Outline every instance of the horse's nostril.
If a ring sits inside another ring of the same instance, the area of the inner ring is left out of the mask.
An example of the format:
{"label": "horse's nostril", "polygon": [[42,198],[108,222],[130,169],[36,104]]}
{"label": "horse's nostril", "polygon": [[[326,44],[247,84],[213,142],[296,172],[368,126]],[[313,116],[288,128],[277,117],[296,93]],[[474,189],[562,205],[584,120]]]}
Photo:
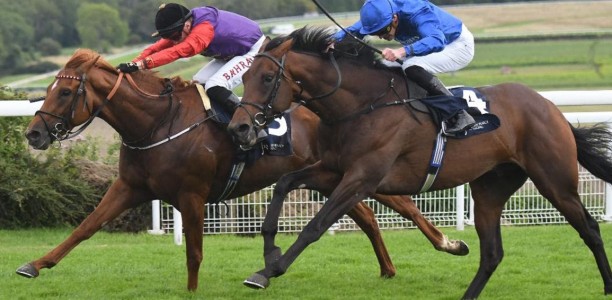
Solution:
{"label": "horse's nostril", "polygon": [[238,126],[236,132],[244,134],[245,133],[249,132],[250,130],[250,126],[247,124],[242,124]]}
{"label": "horse's nostril", "polygon": [[31,142],[39,140],[41,135],[40,132],[33,130],[29,130],[31,131],[27,131],[25,135],[27,140],[31,143]]}

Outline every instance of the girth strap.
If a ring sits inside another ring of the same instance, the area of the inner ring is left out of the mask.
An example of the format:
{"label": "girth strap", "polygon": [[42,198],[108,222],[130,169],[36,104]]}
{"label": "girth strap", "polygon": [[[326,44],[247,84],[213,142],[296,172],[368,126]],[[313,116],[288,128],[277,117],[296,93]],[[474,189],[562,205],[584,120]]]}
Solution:
{"label": "girth strap", "polygon": [[244,169],[245,164],[244,160],[233,163],[232,167],[228,181],[224,190],[218,198],[210,203],[218,203],[224,200],[232,193],[236,186]]}
{"label": "girth strap", "polygon": [[442,131],[440,131],[437,136],[434,146],[434,150],[433,150],[429,168],[425,179],[420,190],[420,193],[426,192],[430,189],[434,182],[439,172],[445,152],[445,148],[447,140],[445,136],[442,133]]}

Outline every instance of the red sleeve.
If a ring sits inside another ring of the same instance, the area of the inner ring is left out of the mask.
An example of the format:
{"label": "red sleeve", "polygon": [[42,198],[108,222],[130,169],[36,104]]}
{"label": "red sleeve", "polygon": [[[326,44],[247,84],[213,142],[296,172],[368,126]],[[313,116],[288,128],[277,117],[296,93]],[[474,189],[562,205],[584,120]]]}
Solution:
{"label": "red sleeve", "polygon": [[152,54],[173,46],[174,44],[169,40],[165,39],[161,39],[156,42],[143,50],[133,61],[143,60],[143,59]]}
{"label": "red sleeve", "polygon": [[140,60],[144,60],[148,69],[158,67],[172,62],[180,58],[190,57],[201,53],[208,47],[214,36],[214,27],[208,22],[204,22],[194,27],[186,38],[178,44],[174,44],[171,40],[162,39],[144,50],[134,61]]}

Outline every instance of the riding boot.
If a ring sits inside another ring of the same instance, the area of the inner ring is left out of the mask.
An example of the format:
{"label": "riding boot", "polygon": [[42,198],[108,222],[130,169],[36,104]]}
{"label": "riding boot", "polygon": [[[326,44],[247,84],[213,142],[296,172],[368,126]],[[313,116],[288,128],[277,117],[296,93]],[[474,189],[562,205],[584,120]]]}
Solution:
{"label": "riding boot", "polygon": [[[404,70],[407,77],[426,90],[429,96],[433,96],[442,95],[453,96],[453,95],[438,78],[421,67],[419,66],[413,65]],[[461,110],[450,119],[453,120],[451,125],[445,128],[445,132],[452,134],[467,130],[475,124],[474,118],[464,110]]]}
{"label": "riding boot", "polygon": [[209,98],[213,101],[221,105],[222,109],[232,116],[236,108],[240,102],[240,99],[231,91],[223,87],[219,86],[214,86],[209,88],[206,92]]}
{"label": "riding boot", "polygon": [[233,114],[240,103],[240,98],[239,100],[238,96],[233,93],[232,93],[224,100],[226,101],[222,101],[222,104],[225,110],[226,109],[232,116]]}
{"label": "riding boot", "polygon": [[[237,95],[225,88],[220,86],[213,86],[207,90],[207,94],[212,101],[214,101],[222,106],[222,109],[229,113],[231,118],[239,104],[240,104],[240,100]],[[268,135],[264,129],[257,131],[257,139],[261,140],[265,139]]]}
{"label": "riding boot", "polygon": [[231,115],[233,115],[233,114],[240,103],[240,98],[239,100],[238,96],[233,93],[231,93],[224,99],[214,99],[214,98],[211,100],[216,101],[221,105],[223,109]]}

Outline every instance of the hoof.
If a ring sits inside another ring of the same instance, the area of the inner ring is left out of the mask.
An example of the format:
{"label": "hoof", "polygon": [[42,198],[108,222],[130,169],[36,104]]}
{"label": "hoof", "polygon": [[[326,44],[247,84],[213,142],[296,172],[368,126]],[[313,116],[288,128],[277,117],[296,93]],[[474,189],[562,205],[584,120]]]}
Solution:
{"label": "hoof", "polygon": [[16,273],[22,276],[29,278],[34,278],[38,276],[40,274],[32,264],[28,263],[20,267],[16,270]]}
{"label": "hoof", "polygon": [[469,248],[467,244],[464,241],[460,240],[459,242],[460,244],[459,251],[456,255],[460,256],[464,256],[468,254],[469,254]]}
{"label": "hoof", "polygon": [[386,279],[392,278],[394,277],[396,273],[394,269],[391,273],[391,271],[383,272],[382,271],[380,277]]}
{"label": "hoof", "polygon": [[268,287],[269,285],[269,280],[264,276],[258,273],[255,273],[252,275],[243,282],[244,285],[251,288],[256,289],[264,289]]}
{"label": "hoof", "polygon": [[464,241],[460,240],[459,241],[455,240],[451,242],[457,247],[450,248],[446,251],[447,253],[452,254],[458,256],[464,256],[468,254],[469,254],[469,248],[467,244]]}

